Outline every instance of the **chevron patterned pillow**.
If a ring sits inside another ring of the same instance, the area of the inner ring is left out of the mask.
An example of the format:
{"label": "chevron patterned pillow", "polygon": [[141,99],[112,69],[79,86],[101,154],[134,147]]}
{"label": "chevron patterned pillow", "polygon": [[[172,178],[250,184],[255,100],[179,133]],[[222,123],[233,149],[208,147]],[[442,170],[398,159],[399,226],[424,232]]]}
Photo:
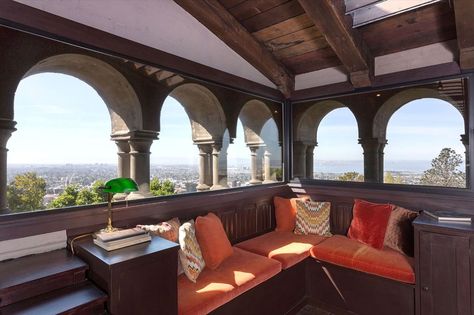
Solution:
{"label": "chevron patterned pillow", "polygon": [[185,274],[191,281],[195,283],[199,275],[205,266],[205,262],[202,255],[200,247],[195,234],[195,228],[194,221],[190,219],[190,221],[183,223],[179,229],[179,239],[180,249],[178,253]]}
{"label": "chevron patterned pillow", "polygon": [[331,236],[329,220],[330,216],[330,210],[331,206],[330,202],[318,202],[310,200],[304,201],[296,200],[296,206],[297,210],[296,217],[296,226],[294,232],[296,234],[314,234],[324,236]]}

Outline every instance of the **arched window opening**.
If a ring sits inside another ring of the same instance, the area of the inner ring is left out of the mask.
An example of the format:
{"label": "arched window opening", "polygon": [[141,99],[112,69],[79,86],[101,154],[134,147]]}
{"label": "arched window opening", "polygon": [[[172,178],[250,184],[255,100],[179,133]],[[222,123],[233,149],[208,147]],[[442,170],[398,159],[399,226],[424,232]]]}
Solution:
{"label": "arched window opening", "polygon": [[444,100],[433,98],[421,98],[405,104],[392,115],[387,126],[387,144],[385,148],[385,162],[384,183],[454,187],[466,188],[465,163],[465,148],[460,140],[464,130],[464,122],[461,113],[451,104]]}
{"label": "arched window opening", "polygon": [[10,210],[16,212],[55,208],[104,202],[106,197],[97,189],[105,181],[116,176],[117,170],[116,145],[110,140],[111,130],[111,122],[107,106],[92,86],[72,76],[54,73],[39,73],[23,79],[17,87],[14,104],[15,110],[16,130],[9,141],[7,198]]}
{"label": "arched window opening", "polygon": [[154,142],[151,149],[151,173],[150,191],[154,196],[167,195],[177,193],[196,192],[199,177],[198,152],[197,146],[193,144],[191,123],[184,107],[173,97],[170,96],[165,99],[160,115],[160,130],[159,139]]}
{"label": "arched window opening", "polygon": [[314,179],[352,181],[364,181],[363,156],[363,151],[361,147],[358,143],[358,129],[357,122],[352,112],[346,107],[342,107],[333,110],[326,115],[321,121],[317,130],[317,145],[314,150]]}

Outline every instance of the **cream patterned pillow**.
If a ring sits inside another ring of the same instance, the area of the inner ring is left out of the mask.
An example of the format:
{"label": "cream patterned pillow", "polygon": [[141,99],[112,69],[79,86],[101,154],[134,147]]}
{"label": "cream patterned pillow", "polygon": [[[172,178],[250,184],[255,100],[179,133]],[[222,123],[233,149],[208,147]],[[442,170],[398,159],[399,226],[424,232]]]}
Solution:
{"label": "cream patterned pillow", "polygon": [[196,238],[195,231],[194,220],[191,220],[181,225],[179,229],[179,239],[180,249],[178,253],[181,264],[184,270],[185,275],[193,282],[195,283],[199,275],[205,266],[205,262],[202,255],[198,242]]}
{"label": "cream patterned pillow", "polygon": [[315,234],[323,236],[331,236],[329,220],[330,216],[330,210],[331,206],[330,202],[318,202],[310,200],[304,201],[296,200],[296,206],[297,210],[296,217],[296,225],[294,233],[297,234]]}

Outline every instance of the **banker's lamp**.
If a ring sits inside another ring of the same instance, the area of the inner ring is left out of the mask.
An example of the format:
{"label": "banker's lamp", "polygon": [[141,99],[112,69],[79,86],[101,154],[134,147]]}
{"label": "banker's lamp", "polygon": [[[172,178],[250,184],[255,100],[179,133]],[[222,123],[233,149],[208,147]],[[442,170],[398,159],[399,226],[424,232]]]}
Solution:
{"label": "banker's lamp", "polygon": [[104,186],[100,188],[103,192],[107,193],[108,197],[108,216],[107,227],[99,231],[105,233],[113,232],[119,229],[112,227],[112,207],[111,203],[113,194],[118,193],[126,193],[136,191],[138,191],[138,187],[135,181],[129,178],[117,178],[107,181]]}

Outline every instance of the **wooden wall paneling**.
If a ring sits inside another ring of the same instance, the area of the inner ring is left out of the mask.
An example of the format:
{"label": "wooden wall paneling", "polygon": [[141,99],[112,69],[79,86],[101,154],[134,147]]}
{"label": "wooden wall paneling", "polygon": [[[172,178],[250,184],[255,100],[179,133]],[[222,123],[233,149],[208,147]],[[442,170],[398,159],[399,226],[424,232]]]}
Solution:
{"label": "wooden wall paneling", "polygon": [[273,230],[276,225],[275,222],[273,212],[274,214],[273,201],[262,203],[261,203],[257,205],[257,216],[256,221],[257,226],[256,227],[257,231],[266,231]]}
{"label": "wooden wall paneling", "polygon": [[[210,211],[219,213],[224,211],[239,211],[243,205],[242,201],[249,203],[269,202],[276,195],[287,197],[294,195],[285,183],[275,184],[207,192],[153,198],[133,201],[129,201],[127,208],[125,202],[113,204],[113,217],[114,225],[118,227],[130,227],[139,224],[154,224],[177,216],[181,219],[187,219],[194,218],[199,215],[204,215]],[[95,231],[105,225],[107,215],[106,205],[98,205],[86,206],[57,210],[52,210],[0,216],[0,241],[61,230],[68,230],[68,235],[76,235]]]}
{"label": "wooden wall paneling", "polygon": [[348,230],[352,220],[353,214],[352,210],[354,205],[351,203],[341,203],[333,202],[331,205],[331,210],[330,221],[331,233],[336,234],[343,235],[347,235]]}
{"label": "wooden wall paneling", "polygon": [[349,184],[345,187],[329,182],[325,184],[316,184],[304,183],[300,185],[291,184],[295,193],[305,193],[318,198],[322,200],[323,198],[328,201],[348,204],[353,202],[354,198],[365,199],[372,202],[391,203],[415,210],[446,210],[450,211],[455,210],[458,212],[474,215],[474,210],[471,205],[474,204],[474,196],[469,190],[440,188],[430,187],[403,186],[399,187],[386,187],[389,185],[369,185],[363,184],[359,185]]}
{"label": "wooden wall paneling", "polygon": [[234,240],[237,238],[236,221],[236,213],[235,209],[231,209],[233,210],[223,211],[219,212],[218,215],[221,221],[229,239],[230,240]]}
{"label": "wooden wall paneling", "polygon": [[255,202],[250,204],[246,204],[237,214],[238,222],[239,222],[238,227],[238,239],[245,239],[247,236],[256,234],[257,224],[257,206]]}

